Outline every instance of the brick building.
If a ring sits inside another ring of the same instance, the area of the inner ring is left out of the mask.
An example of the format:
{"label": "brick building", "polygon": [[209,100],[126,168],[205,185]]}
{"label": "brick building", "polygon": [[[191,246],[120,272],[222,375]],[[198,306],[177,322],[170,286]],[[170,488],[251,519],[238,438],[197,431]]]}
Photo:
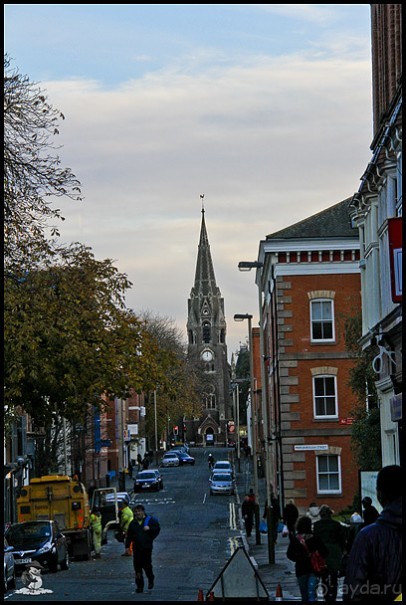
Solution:
{"label": "brick building", "polygon": [[349,217],[349,200],[345,200],[322,212],[267,237],[260,245],[259,258],[262,270],[256,274],[263,298],[264,355],[266,371],[266,398],[268,407],[272,488],[278,491],[283,501],[293,497],[302,513],[313,500],[320,505],[327,502],[336,512],[351,504],[358,489],[358,473],[351,454],[351,409],[356,400],[348,384],[349,372],[354,363],[347,353],[344,338],[344,328],[346,319],[360,313],[359,243],[357,230],[352,227]]}

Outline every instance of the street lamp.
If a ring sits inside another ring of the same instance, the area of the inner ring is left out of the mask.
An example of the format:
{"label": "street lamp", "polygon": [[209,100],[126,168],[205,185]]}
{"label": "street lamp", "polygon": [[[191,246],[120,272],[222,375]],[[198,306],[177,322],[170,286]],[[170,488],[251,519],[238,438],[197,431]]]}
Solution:
{"label": "street lamp", "polygon": [[[250,363],[250,393],[252,416],[252,430],[253,462],[254,488],[254,493],[258,503],[258,480],[257,459],[256,419],[254,397],[254,386],[253,363],[252,329],[252,314],[234,314],[234,321],[241,321],[248,320],[249,343]],[[261,542],[259,527],[259,519],[258,504],[257,504],[255,512],[256,540],[256,544],[260,544]]]}
{"label": "street lamp", "polygon": [[[263,432],[265,451],[265,474],[266,496],[266,507],[268,535],[268,556],[269,564],[275,564],[275,547],[273,530],[274,522],[273,516],[274,512],[272,507],[271,490],[271,466],[269,430],[267,401],[266,396],[267,392],[266,385],[265,356],[264,336],[262,310],[262,295],[260,282],[258,284],[259,322],[260,333],[261,379],[262,394],[261,401],[261,406],[263,422]],[[239,271],[249,271],[252,269],[263,269],[263,263],[258,261],[241,261],[238,265]]]}

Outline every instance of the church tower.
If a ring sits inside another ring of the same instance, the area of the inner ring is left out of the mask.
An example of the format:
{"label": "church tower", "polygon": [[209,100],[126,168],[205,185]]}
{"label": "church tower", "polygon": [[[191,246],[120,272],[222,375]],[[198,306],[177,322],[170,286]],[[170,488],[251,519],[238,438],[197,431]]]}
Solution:
{"label": "church tower", "polygon": [[205,221],[205,211],[202,207],[202,216],[194,285],[191,290],[188,306],[187,332],[188,336],[188,355],[191,362],[195,365],[199,381],[199,386],[201,401],[201,416],[194,419],[194,431],[196,444],[210,444],[227,445],[227,422],[230,416],[229,403],[229,385],[230,381],[226,341],[226,324],[224,310],[224,302],[216,282]]}

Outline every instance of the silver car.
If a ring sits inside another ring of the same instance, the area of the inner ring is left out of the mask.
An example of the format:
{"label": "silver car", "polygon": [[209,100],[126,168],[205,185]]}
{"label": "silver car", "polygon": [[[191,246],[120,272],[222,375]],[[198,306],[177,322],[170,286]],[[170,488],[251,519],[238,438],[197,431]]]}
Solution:
{"label": "silver car", "polygon": [[180,461],[178,455],[174,452],[168,452],[163,455],[161,462],[162,467],[167,467],[178,466],[180,465]]}
{"label": "silver car", "polygon": [[225,472],[218,472],[213,474],[209,481],[210,485],[210,495],[219,494],[223,494],[234,495],[235,491],[235,482],[233,478],[231,473]]}

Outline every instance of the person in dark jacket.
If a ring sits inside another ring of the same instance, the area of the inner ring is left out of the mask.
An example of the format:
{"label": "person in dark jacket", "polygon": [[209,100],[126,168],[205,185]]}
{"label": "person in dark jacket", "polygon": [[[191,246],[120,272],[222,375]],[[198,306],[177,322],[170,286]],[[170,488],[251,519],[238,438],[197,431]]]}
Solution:
{"label": "person in dark jacket", "polygon": [[402,591],[401,579],[402,575],[402,498],[403,474],[400,466],[391,465],[381,469],[378,474],[376,487],[378,499],[383,509],[376,522],[361,529],[356,536],[349,555],[343,587],[343,600],[348,601],[356,601],[388,603],[393,601]]}
{"label": "person in dark jacket", "polygon": [[254,518],[255,510],[255,503],[251,500],[249,495],[247,494],[244,499],[241,510],[243,519],[244,519],[245,526],[247,537],[250,537],[252,532]]}
{"label": "person in dark jacket", "polygon": [[293,499],[290,499],[283,509],[283,523],[287,526],[289,534],[294,533],[297,520],[299,516],[299,513]]}
{"label": "person in dark jacket", "polygon": [[317,588],[318,578],[312,567],[309,554],[317,550],[325,559],[328,554],[328,550],[319,537],[313,535],[312,530],[312,522],[309,517],[305,516],[298,519],[296,529],[296,535],[289,533],[289,538],[290,542],[287,551],[287,557],[291,560],[295,562],[295,571],[299,586],[303,602],[313,602],[317,600],[316,590]]}
{"label": "person in dark jacket", "polygon": [[152,563],[152,556],[153,542],[161,530],[158,520],[152,516],[146,515],[144,506],[140,504],[134,507],[134,518],[128,527],[125,544],[126,548],[126,553],[130,554],[130,546],[132,543],[133,553],[133,561],[135,573],[136,593],[142,593],[144,588],[144,581],[143,570],[148,580],[148,589],[152,589],[154,585],[154,577]]}
{"label": "person in dark jacket", "polygon": [[346,530],[344,526],[332,518],[333,512],[329,506],[324,504],[320,508],[320,520],[314,523],[313,528],[314,535],[319,537],[325,545],[329,551],[326,559],[327,569],[321,576],[323,588],[324,600],[327,602],[335,602],[337,598],[338,582],[338,576],[341,566],[342,558],[346,543]]}
{"label": "person in dark jacket", "polygon": [[362,499],[363,511],[363,515],[362,513],[364,524],[363,522],[364,527],[373,523],[378,519],[379,513],[377,509],[372,505],[372,499],[367,496]]}

